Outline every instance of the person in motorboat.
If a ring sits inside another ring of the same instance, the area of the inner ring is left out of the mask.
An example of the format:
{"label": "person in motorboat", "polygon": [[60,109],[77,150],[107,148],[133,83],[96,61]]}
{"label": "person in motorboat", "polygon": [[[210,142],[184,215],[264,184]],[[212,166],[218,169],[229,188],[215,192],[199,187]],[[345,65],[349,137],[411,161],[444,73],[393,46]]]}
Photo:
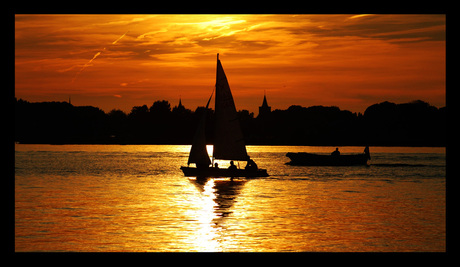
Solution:
{"label": "person in motorboat", "polygon": [[364,150],[364,154],[367,155],[369,160],[371,159],[369,148],[369,146],[366,146]]}
{"label": "person in motorboat", "polygon": [[338,148],[338,146],[335,151],[330,154],[333,156],[340,156],[340,152]]}

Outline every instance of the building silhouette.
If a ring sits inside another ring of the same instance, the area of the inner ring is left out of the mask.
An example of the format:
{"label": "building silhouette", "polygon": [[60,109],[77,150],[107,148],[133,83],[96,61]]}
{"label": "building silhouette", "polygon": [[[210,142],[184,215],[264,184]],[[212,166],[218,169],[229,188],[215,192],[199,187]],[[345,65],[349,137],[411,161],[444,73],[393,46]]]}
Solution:
{"label": "building silhouette", "polygon": [[173,109],[172,108],[173,112],[177,113],[181,113],[185,111],[187,109],[182,105],[181,100],[181,96],[179,99],[179,102],[177,106],[176,105]]}
{"label": "building silhouette", "polygon": [[267,117],[271,112],[271,107],[269,106],[268,105],[265,92],[264,93],[264,97],[263,101],[262,106],[259,107],[259,113],[258,118],[260,118]]}

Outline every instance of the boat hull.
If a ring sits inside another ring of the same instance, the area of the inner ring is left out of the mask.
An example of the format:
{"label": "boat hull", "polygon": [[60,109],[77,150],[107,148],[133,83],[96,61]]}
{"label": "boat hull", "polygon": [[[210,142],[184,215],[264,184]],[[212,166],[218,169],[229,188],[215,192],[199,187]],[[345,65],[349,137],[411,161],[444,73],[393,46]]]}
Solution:
{"label": "boat hull", "polygon": [[192,167],[188,167],[182,166],[181,169],[185,176],[192,177],[267,177],[269,176],[266,169],[249,170],[244,169],[228,170],[230,169],[211,168],[199,169]]}
{"label": "boat hull", "polygon": [[310,153],[294,153],[290,152],[285,155],[292,160],[288,164],[292,165],[301,166],[345,166],[364,165],[368,165],[368,161],[370,158],[368,154],[362,154],[342,155],[338,156],[326,155],[322,155]]}

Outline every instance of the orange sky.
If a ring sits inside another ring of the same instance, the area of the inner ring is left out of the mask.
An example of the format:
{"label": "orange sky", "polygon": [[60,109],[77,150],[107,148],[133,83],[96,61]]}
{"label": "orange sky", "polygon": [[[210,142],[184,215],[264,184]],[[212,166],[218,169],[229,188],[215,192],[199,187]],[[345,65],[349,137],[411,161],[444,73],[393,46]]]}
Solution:
{"label": "orange sky", "polygon": [[15,15],[15,96],[29,101],[67,101],[70,95],[75,106],[90,105],[99,107],[107,112],[117,107],[128,113],[134,105],[150,105],[157,100],[168,100],[173,108],[181,95],[183,105],[193,110],[199,105],[204,106],[212,91],[215,83],[216,53],[220,53],[220,58],[230,84],[237,109],[248,109],[257,115],[265,89],[269,105],[274,109],[285,109],[294,104],[308,107],[314,105],[335,106],[355,112],[362,112],[371,104],[386,101],[401,103],[420,99],[438,107],[445,106],[446,46],[446,15],[224,15]]}

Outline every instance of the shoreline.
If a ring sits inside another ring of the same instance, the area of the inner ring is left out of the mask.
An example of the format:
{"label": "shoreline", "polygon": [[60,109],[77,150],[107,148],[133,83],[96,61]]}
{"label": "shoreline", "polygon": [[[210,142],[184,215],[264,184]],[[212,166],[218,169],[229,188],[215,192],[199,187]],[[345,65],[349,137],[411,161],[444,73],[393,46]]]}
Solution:
{"label": "shoreline", "polygon": [[[62,145],[118,145],[122,146],[127,145],[190,145],[192,144],[176,143],[128,143],[124,144],[116,143],[26,143],[14,142],[14,144],[25,145],[53,145],[57,146]],[[246,144],[246,146],[280,146],[278,147],[285,146],[302,146],[325,147],[361,147],[361,146],[365,147],[367,145],[355,144],[343,144],[345,145],[339,144]],[[375,144],[373,145],[369,145],[369,147],[418,147],[441,148],[446,148],[448,145],[407,145],[391,144],[387,145],[379,144]],[[211,143],[206,145],[212,145]]]}

